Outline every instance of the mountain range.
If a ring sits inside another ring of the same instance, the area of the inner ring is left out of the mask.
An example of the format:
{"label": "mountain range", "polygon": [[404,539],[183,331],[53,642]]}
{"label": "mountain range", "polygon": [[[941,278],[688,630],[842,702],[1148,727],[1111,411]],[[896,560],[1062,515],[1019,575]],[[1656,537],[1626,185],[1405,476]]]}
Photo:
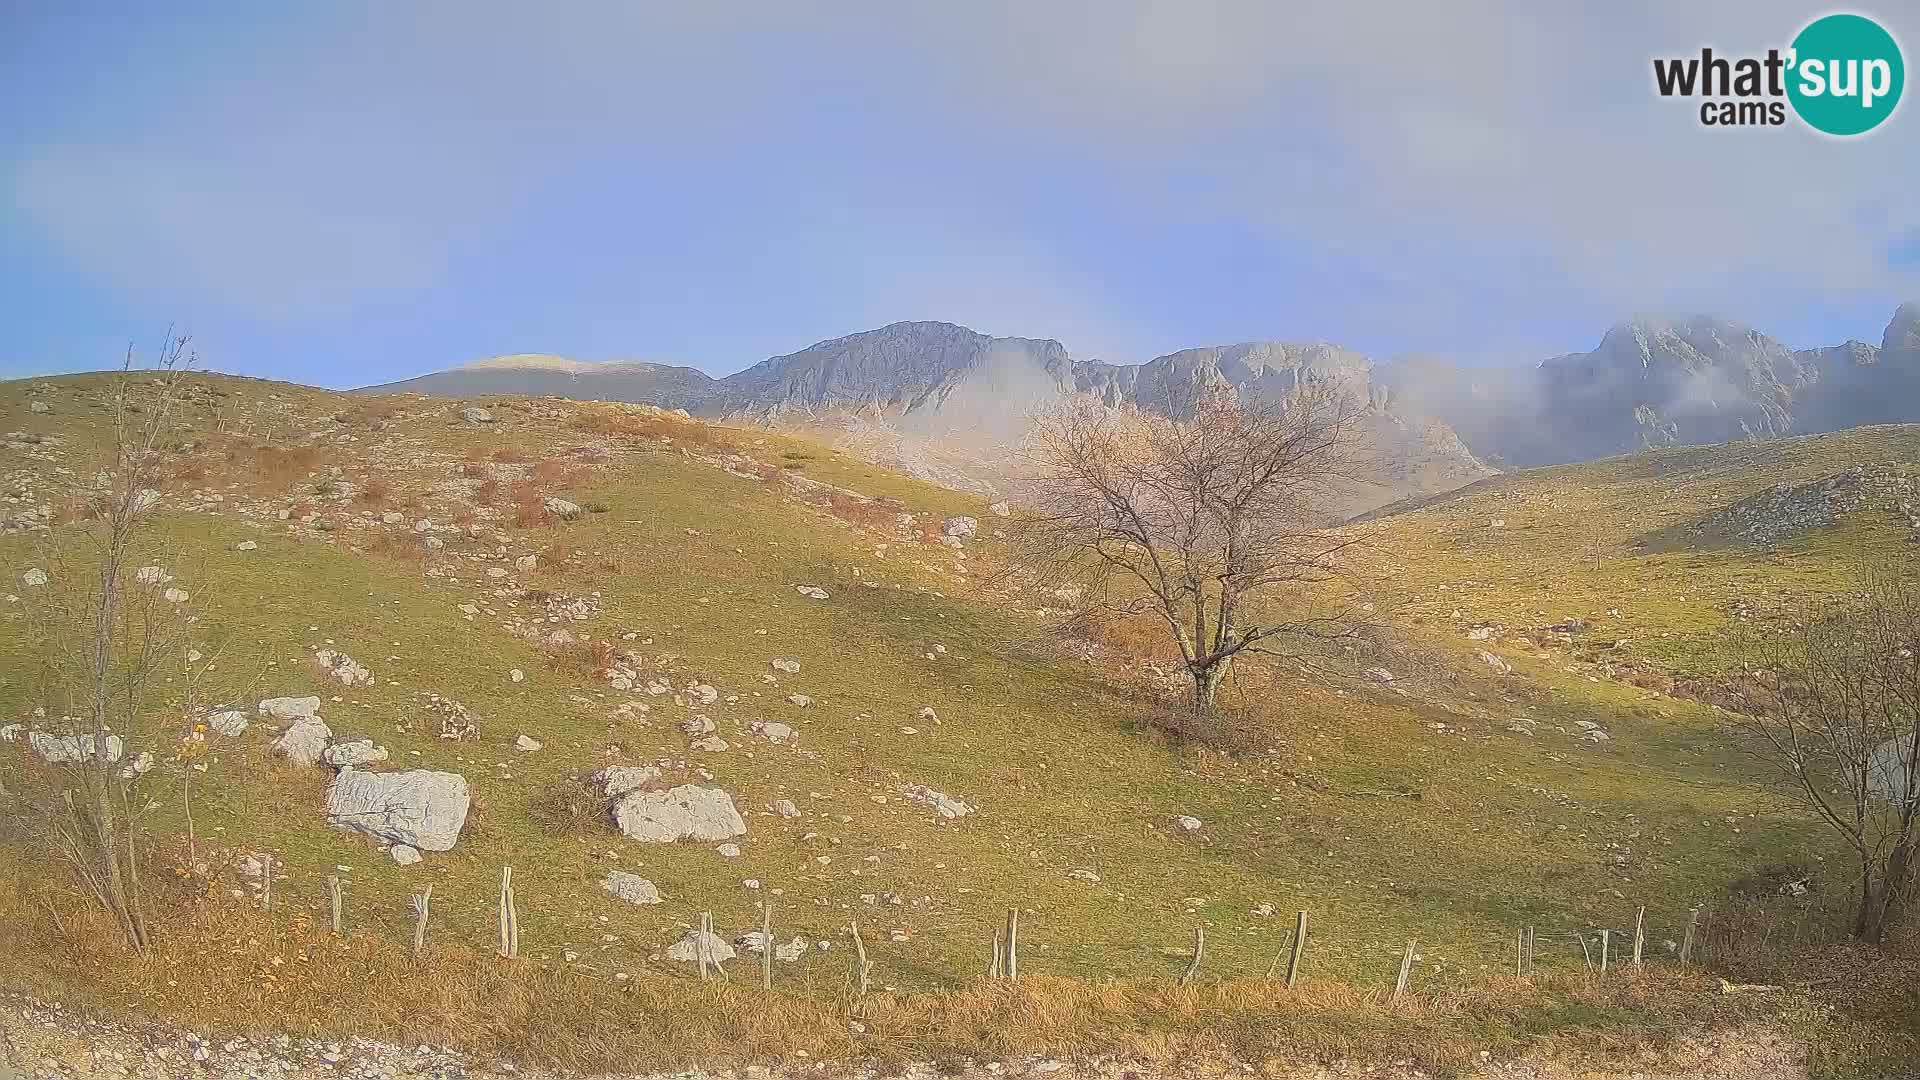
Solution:
{"label": "mountain range", "polygon": [[1058,340],[991,336],[944,322],[904,322],[825,341],[716,380],[694,368],[636,361],[590,363],[537,354],[505,356],[366,390],[456,396],[520,394],[645,403],[711,417],[813,431],[874,459],[952,486],[999,493],[1009,484],[1007,448],[1019,442],[1036,410],[1074,393],[1094,395],[1109,405],[1164,412],[1198,386],[1226,386],[1241,394],[1283,394],[1306,381],[1344,382],[1366,406],[1366,444],[1380,466],[1378,482],[1354,492],[1348,509],[1358,512],[1404,497],[1448,491],[1503,469],[1586,460],[1663,446],[1774,438],[1868,424],[1920,420],[1920,303],[1896,311],[1877,345],[1859,341],[1797,351],[1750,327],[1707,316],[1643,317],[1613,325],[1592,351],[1551,357],[1530,368],[1472,367],[1425,356],[1378,362],[1337,345],[1266,341],[1180,350],[1134,366],[1074,360]]}

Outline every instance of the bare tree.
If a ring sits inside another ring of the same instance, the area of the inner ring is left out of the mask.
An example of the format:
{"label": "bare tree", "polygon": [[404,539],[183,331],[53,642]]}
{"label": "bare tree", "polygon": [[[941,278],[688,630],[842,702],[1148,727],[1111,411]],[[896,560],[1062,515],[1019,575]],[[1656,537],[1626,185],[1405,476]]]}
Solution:
{"label": "bare tree", "polygon": [[1742,681],[1735,700],[1738,722],[1764,760],[1776,766],[1799,801],[1844,839],[1855,856],[1859,894],[1853,929],[1855,937],[1878,942],[1902,917],[1915,882],[1916,847],[1920,847],[1920,591],[1912,565],[1868,567],[1864,600],[1850,606],[1808,608],[1785,634],[1749,639],[1743,649],[1751,675]]}
{"label": "bare tree", "polygon": [[1091,399],[1075,398],[1037,422],[1028,453],[1035,467],[1032,510],[1016,526],[1028,567],[1083,610],[1156,614],[1181,652],[1197,709],[1210,708],[1235,658],[1251,653],[1286,654],[1289,641],[1350,637],[1355,623],[1351,610],[1314,614],[1306,594],[1341,571],[1341,554],[1356,542],[1356,535],[1328,532],[1333,502],[1363,470],[1354,448],[1361,407],[1339,384],[1308,381],[1288,395],[1242,399],[1223,388],[1201,389],[1163,415],[1109,408]]}
{"label": "bare tree", "polygon": [[136,741],[150,723],[154,685],[187,659],[194,618],[181,610],[186,591],[171,589],[166,574],[137,568],[141,523],[158,501],[163,440],[172,431],[194,362],[185,338],[169,334],[154,366],[141,368],[131,347],[110,391],[111,425],[100,470],[81,490],[87,513],[66,536],[86,545],[82,558],[50,564],[63,568],[56,576],[41,572],[28,600],[45,655],[43,701],[65,701],[64,733],[33,733],[32,746],[50,765],[51,781],[34,808],[56,852],[73,868],[88,892],[112,914],[132,948],[144,949],[148,939],[139,878],[138,831],[127,788],[151,758],[135,758]]}

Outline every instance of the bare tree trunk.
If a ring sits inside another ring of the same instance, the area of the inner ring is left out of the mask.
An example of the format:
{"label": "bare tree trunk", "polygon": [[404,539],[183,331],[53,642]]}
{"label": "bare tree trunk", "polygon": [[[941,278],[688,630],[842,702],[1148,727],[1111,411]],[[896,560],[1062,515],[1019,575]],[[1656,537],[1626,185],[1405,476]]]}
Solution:
{"label": "bare tree trunk", "polygon": [[1195,704],[1196,712],[1204,713],[1211,710],[1215,705],[1220,687],[1223,682],[1231,661],[1227,659],[1214,661],[1202,667],[1198,667],[1193,670]]}

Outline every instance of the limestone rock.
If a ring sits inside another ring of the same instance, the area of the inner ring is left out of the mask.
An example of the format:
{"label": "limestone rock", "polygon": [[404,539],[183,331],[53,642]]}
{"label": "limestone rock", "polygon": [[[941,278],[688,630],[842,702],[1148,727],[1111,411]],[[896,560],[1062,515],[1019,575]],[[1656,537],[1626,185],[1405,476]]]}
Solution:
{"label": "limestone rock", "polygon": [[948,538],[965,539],[976,537],[978,530],[978,520],[972,516],[959,515],[946,518],[943,523],[943,535]]}
{"label": "limestone rock", "polygon": [[662,896],[653,882],[630,872],[615,870],[608,872],[602,884],[604,889],[619,900],[638,905],[651,905],[662,903]]}
{"label": "limestone rock", "polygon": [[377,745],[370,739],[360,739],[329,746],[322,754],[322,760],[337,768],[349,768],[387,761],[390,755],[386,748]]}
{"label": "limestone rock", "polygon": [[445,851],[453,848],[466,817],[470,802],[467,780],[459,774],[426,770],[378,774],[347,768],[334,779],[327,794],[326,809],[330,824],[429,851]]}
{"label": "limestone rock", "polygon": [[469,406],[462,409],[460,414],[463,421],[469,424],[476,425],[492,423],[494,419],[493,414],[487,409],[475,406]]}
{"label": "limestone rock", "polygon": [[322,700],[317,696],[306,697],[280,697],[265,699],[258,703],[258,711],[261,715],[280,720],[317,719]]}
{"label": "limestone rock", "polygon": [[927,806],[933,809],[944,819],[957,819],[973,812],[974,808],[962,800],[922,785],[912,785],[903,789],[903,793],[910,800]]}
{"label": "limestone rock", "polygon": [[214,711],[208,717],[208,722],[211,729],[223,736],[236,737],[244,733],[250,722],[250,716],[242,710],[234,709]]}
{"label": "limestone rock", "polygon": [[716,934],[690,929],[681,939],[666,950],[665,955],[667,959],[685,963],[697,963],[703,951],[710,963],[736,959],[736,952],[732,946]]}
{"label": "limestone rock", "polygon": [[423,857],[420,851],[416,848],[406,844],[394,844],[389,851],[390,856],[396,864],[403,866],[413,865],[422,861]]}
{"label": "limestone rock", "polygon": [[331,737],[331,732],[327,725],[316,716],[308,716],[296,720],[272,743],[272,749],[297,765],[309,766],[319,763]]}
{"label": "limestone rock", "polygon": [[345,653],[331,649],[320,649],[315,652],[314,657],[329,677],[345,686],[351,687],[371,684],[373,677],[369,669],[355,661]]}
{"label": "limestone rock", "polygon": [[543,502],[544,508],[548,514],[565,521],[571,521],[580,518],[584,513],[583,509],[577,504],[561,498],[549,496]]}
{"label": "limestone rock", "polygon": [[631,839],[648,842],[672,842],[680,840],[721,841],[744,835],[747,829],[730,796],[720,789],[684,784],[663,791],[631,790],[618,797],[612,809],[615,822],[622,834]]}

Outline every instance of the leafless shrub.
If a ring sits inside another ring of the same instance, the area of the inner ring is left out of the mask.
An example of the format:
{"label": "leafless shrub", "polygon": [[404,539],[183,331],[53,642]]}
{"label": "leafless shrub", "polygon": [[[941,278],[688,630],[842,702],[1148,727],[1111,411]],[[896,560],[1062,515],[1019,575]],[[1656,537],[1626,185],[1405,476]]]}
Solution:
{"label": "leafless shrub", "polygon": [[1330,508],[1339,489],[1365,472],[1354,448],[1362,407],[1336,382],[1307,382],[1287,395],[1242,399],[1227,391],[1203,391],[1191,402],[1171,402],[1166,415],[1111,409],[1092,399],[1075,399],[1038,421],[1028,452],[1035,468],[1032,512],[1017,519],[1012,530],[1035,582],[1084,612],[1099,609],[1115,615],[1151,614],[1176,646],[1193,683],[1195,709],[1209,709],[1234,660],[1244,654],[1294,655],[1288,643],[1347,638],[1360,620],[1357,609],[1319,611],[1309,601],[1317,585],[1342,574],[1342,555],[1360,534],[1329,532]]}
{"label": "leafless shrub", "polygon": [[1855,854],[1858,895],[1853,934],[1877,943],[1902,917],[1914,890],[1916,849],[1920,847],[1920,587],[1911,564],[1865,567],[1863,598],[1851,605],[1807,607],[1785,633],[1751,635],[1741,643],[1747,674],[1726,684],[1738,723],[1758,756],[1776,768],[1789,790],[1811,814],[1831,827]]}

